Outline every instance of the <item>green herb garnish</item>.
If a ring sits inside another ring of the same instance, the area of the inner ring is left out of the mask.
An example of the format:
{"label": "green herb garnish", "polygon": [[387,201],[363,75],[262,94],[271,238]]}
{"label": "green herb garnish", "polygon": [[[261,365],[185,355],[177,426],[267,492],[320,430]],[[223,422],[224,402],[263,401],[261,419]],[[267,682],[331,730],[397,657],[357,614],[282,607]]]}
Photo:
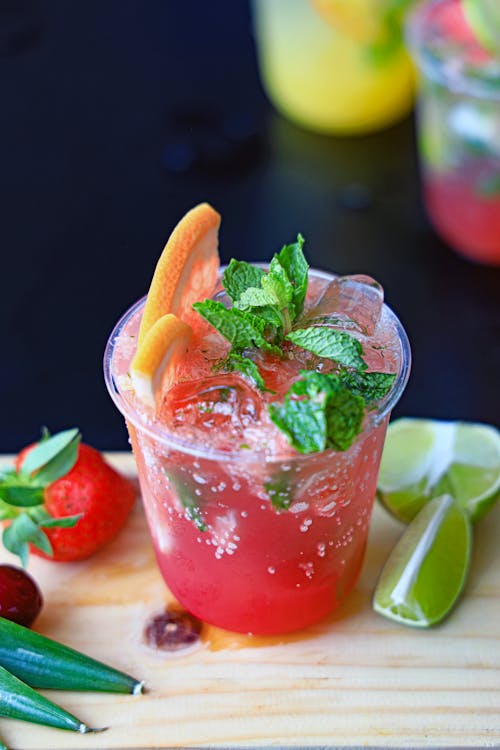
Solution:
{"label": "green herb garnish", "polygon": [[312,326],[309,328],[292,331],[286,338],[295,344],[321,357],[333,360],[345,366],[365,370],[367,366],[362,358],[363,350],[361,343],[355,338],[346,332],[323,326]]}
{"label": "green herb garnish", "polygon": [[282,357],[280,345],[302,312],[307,289],[308,265],[302,251],[304,240],[299,234],[296,242],[285,246],[273,258],[267,271],[242,261],[231,260],[223,276],[223,285],[234,305],[229,309],[220,302],[211,299],[193,304],[194,309],[200,314],[225,338],[231,343],[231,350],[227,359],[219,365],[229,371],[238,370],[251,380],[259,389],[266,390],[264,381],[252,359],[244,353],[257,349]]}
{"label": "green herb garnish", "polygon": [[[257,350],[281,357],[284,342],[290,342],[318,356],[336,363],[338,372],[327,374],[311,371],[301,371],[301,378],[291,386],[282,403],[268,403],[268,412],[273,422],[285,435],[295,450],[305,454],[331,449],[345,451],[351,446],[360,431],[366,410],[388,393],[395,379],[393,374],[367,372],[362,344],[347,331],[316,325],[306,328],[300,326],[308,282],[308,266],[303,253],[304,238],[299,234],[296,242],[285,246],[272,258],[267,272],[246,262],[232,260],[225,271],[222,283],[233,304],[228,308],[221,301],[205,300],[192,306],[231,343],[230,354],[216,367],[241,373],[262,391],[268,390],[253,356]],[[291,502],[291,494],[280,484],[267,483],[266,488],[273,504],[279,509],[286,509]]]}
{"label": "green herb garnish", "polygon": [[266,386],[263,378],[259,371],[256,363],[248,357],[243,356],[233,352],[223,362],[224,369],[231,371],[238,371],[250,379],[261,390],[271,392]]}
{"label": "green herb garnish", "polygon": [[185,510],[186,516],[195,526],[198,530],[202,532],[206,531],[207,527],[200,505],[199,500],[194,491],[191,478],[181,471],[171,468],[168,470],[164,469],[165,474],[171,483],[177,496]]}
{"label": "green herb garnish", "polygon": [[280,471],[264,483],[264,487],[275,509],[279,511],[288,510],[294,499],[294,491],[295,483],[291,471]]}
{"label": "green herb garnish", "polygon": [[391,388],[395,380],[395,374],[376,372],[370,372],[351,370],[344,370],[339,373],[340,381],[353,392],[363,397],[368,407],[372,405],[374,402],[384,398]]}
{"label": "green herb garnish", "polygon": [[360,431],[365,411],[365,400],[345,386],[337,374],[324,374],[312,371],[301,371],[302,378],[293,384],[286,395],[283,404],[269,404],[269,413],[272,420],[286,435],[293,447],[301,453],[309,453],[322,451],[328,448],[343,451],[348,449]]}

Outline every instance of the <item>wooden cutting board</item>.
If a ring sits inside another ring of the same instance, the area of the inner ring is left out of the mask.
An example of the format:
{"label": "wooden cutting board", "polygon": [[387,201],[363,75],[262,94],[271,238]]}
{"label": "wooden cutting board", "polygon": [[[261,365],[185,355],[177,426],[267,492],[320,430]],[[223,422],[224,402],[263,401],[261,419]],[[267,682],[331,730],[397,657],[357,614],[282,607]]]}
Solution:
{"label": "wooden cutting board", "polygon": [[[173,655],[150,649],[143,641],[143,626],[150,616],[162,611],[169,596],[157,570],[139,502],[125,530],[109,547],[84,564],[56,564],[32,558],[29,569],[44,591],[45,605],[34,629],[146,680],[148,693],[137,696],[50,692],[46,694],[91,725],[110,727],[106,732],[86,736],[0,719],[0,733],[14,750],[101,750],[105,748],[238,747],[261,746],[384,747],[500,747],[500,504],[476,527],[474,559],[465,597],[447,622],[434,630],[420,631],[392,624],[373,613],[370,602],[376,579],[387,555],[402,528],[376,506],[361,580],[343,607],[331,618],[291,639],[262,639],[257,642],[208,628],[197,646]],[[135,472],[133,458],[126,454],[109,454],[112,463],[130,476]],[[0,561],[13,560],[3,550]]]}

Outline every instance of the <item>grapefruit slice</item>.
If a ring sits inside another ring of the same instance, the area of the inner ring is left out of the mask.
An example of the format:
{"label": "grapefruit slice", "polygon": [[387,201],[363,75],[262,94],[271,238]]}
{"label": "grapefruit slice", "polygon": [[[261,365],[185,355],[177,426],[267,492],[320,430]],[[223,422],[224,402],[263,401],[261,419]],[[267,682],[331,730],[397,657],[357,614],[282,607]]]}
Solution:
{"label": "grapefruit slice", "polygon": [[192,307],[193,303],[211,296],[215,287],[219,268],[218,243],[218,230],[220,223],[220,216],[208,203],[202,203],[190,210],[179,222],[169,238],[156,267],[146,301],[139,333],[139,344],[141,344],[152,327],[162,316],[171,313],[186,322],[197,319]]}
{"label": "grapefruit slice", "polygon": [[167,314],[157,319],[149,329],[140,343],[131,364],[130,371],[132,381],[137,397],[148,407],[155,408],[157,394],[174,385],[179,363],[185,355],[192,337],[192,328],[173,314]]}

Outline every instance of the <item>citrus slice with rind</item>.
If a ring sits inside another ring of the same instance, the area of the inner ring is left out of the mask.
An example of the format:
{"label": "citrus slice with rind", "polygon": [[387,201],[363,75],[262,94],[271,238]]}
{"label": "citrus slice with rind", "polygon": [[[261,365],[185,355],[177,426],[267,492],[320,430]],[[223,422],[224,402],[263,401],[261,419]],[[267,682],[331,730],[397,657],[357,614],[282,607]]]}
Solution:
{"label": "citrus slice with rind", "polygon": [[444,493],[450,493],[468,513],[472,521],[478,520],[500,498],[500,432],[490,425],[472,423],[404,418],[395,421],[389,425],[383,452],[378,482],[377,495],[382,504],[399,520],[408,523],[431,498]]}
{"label": "citrus slice with rind", "polygon": [[150,328],[139,345],[130,367],[130,374],[137,397],[148,407],[154,408],[158,394],[169,388],[174,383],[180,360],[184,357],[190,343],[192,335],[192,330],[190,326],[172,314],[166,314],[158,319]]}
{"label": "citrus slice with rind", "polygon": [[139,343],[141,343],[149,330],[163,315],[171,313],[187,323],[197,318],[192,308],[193,303],[211,296],[215,288],[220,264],[218,252],[218,231],[220,223],[220,216],[208,203],[202,203],[190,210],[179,222],[170,236],[157,264],[146,300],[139,332]]}
{"label": "citrus slice with rind", "polygon": [[473,31],[482,47],[493,54],[500,53],[500,4],[499,0],[462,0],[463,11],[466,19]]}
{"label": "citrus slice with rind", "polygon": [[470,519],[462,506],[450,494],[434,498],[423,508],[408,527],[394,548],[384,567],[376,587],[373,599],[373,607],[379,614],[403,624],[423,628],[438,624],[448,615],[458,599],[465,585],[470,562],[472,543],[472,533]]}

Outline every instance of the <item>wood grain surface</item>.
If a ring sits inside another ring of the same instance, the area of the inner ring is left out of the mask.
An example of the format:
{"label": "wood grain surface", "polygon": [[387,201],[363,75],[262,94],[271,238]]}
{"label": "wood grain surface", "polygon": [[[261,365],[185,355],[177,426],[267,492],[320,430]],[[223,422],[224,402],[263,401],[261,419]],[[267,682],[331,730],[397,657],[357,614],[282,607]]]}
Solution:
{"label": "wood grain surface", "polygon": [[[392,624],[374,613],[370,602],[377,576],[402,527],[376,506],[361,580],[343,607],[334,616],[292,638],[250,640],[207,627],[200,642],[190,650],[167,655],[145,646],[142,627],[151,615],[161,612],[169,596],[157,570],[139,502],[126,528],[110,546],[84,564],[56,564],[32,558],[29,568],[44,592],[45,605],[34,629],[146,680],[148,691],[144,696],[125,696],[57,692],[45,693],[92,726],[108,726],[106,733],[81,735],[0,719],[0,734],[14,750],[87,750],[188,747],[317,746],[326,747],[500,747],[500,504],[476,527],[473,563],[465,595],[448,621],[433,630],[419,631]],[[109,454],[110,461],[131,476],[135,471],[133,458],[126,454]],[[2,550],[0,561],[14,559]]]}

